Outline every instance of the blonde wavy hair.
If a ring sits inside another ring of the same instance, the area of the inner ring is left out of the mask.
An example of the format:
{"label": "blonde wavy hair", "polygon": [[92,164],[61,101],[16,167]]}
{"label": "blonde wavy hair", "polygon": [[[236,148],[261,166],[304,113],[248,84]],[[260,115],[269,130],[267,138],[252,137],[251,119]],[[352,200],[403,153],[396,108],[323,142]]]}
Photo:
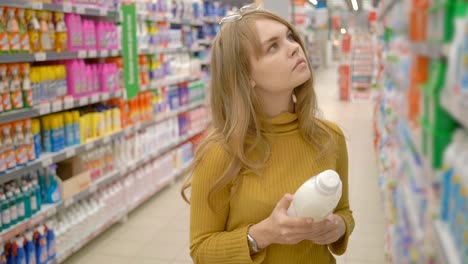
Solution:
{"label": "blonde wavy hair", "polygon": [[[252,52],[258,59],[261,55],[261,47],[256,28],[255,21],[259,19],[269,19],[277,21],[287,26],[307,56],[304,44],[295,28],[288,22],[274,13],[260,9],[245,12],[240,20],[233,22],[223,23],[220,31],[215,38],[212,46],[211,67],[211,79],[210,104],[212,115],[212,126],[209,132],[197,149],[191,167],[192,171],[202,159],[212,144],[220,142],[229,158],[229,164],[223,173],[210,189],[208,196],[208,202],[211,208],[215,210],[213,206],[215,197],[223,188],[239,179],[242,174],[247,171],[259,172],[270,156],[270,148],[268,142],[261,132],[261,121],[265,116],[260,106],[255,89],[252,88],[250,78],[252,70],[250,60]],[[324,154],[330,144],[323,142],[323,138],[331,138],[327,129],[317,118],[317,106],[316,97],[313,87],[313,79],[312,74],[310,79],[294,89],[297,100],[295,106],[295,110],[298,117],[300,131],[305,140],[318,149]],[[254,160],[248,159],[248,153],[253,150],[262,147],[264,156],[259,159]],[[191,176],[189,176],[182,188],[181,193],[185,201],[191,203],[185,192],[191,185]],[[310,68],[310,63],[307,59]]]}

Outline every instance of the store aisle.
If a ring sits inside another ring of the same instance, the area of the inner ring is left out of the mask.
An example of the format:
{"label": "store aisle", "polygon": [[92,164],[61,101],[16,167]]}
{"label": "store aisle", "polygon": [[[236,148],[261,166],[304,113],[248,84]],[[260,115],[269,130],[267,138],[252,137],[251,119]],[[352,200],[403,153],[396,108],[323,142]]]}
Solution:
{"label": "store aisle", "polygon": [[[322,70],[315,73],[316,87],[320,108],[324,113],[324,117],[338,123],[343,129],[347,137],[350,163],[350,202],[355,215],[356,226],[346,254],[338,258],[338,264],[377,264],[384,263],[384,243],[383,239],[384,229],[383,208],[377,184],[377,171],[372,143],[372,105],[368,103],[344,103],[337,100],[336,82],[337,78],[336,69]],[[127,223],[117,224],[68,260],[65,264],[83,264],[106,263],[121,264],[126,263],[151,264],[185,264],[192,263],[188,252],[189,208],[181,199],[179,192],[182,181],[179,181],[155,196],[142,206],[129,215]]]}

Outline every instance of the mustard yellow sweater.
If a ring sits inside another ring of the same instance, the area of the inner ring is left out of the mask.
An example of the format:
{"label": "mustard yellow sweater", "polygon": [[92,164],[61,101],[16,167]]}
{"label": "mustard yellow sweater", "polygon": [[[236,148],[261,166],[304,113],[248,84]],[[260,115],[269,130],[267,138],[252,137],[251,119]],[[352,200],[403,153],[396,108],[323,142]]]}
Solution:
{"label": "mustard yellow sweater", "polygon": [[[271,155],[261,175],[245,174],[240,186],[233,194],[228,206],[218,212],[213,212],[207,202],[208,193],[211,186],[222,173],[227,166],[228,158],[221,144],[213,144],[193,172],[192,177],[191,200],[190,247],[192,257],[195,263],[232,264],[252,263],[285,264],[315,263],[319,264],[336,263],[331,251],[337,255],[343,254],[346,250],[348,239],[354,227],[354,222],[348,199],[348,160],[346,144],[342,131],[334,124],[327,122],[323,122],[329,129],[337,132],[332,132],[338,145],[337,152],[317,159],[317,151],[303,139],[298,130],[298,120],[296,114],[288,113],[283,113],[266,121],[272,125],[268,132],[263,133],[269,141],[271,148]],[[339,215],[343,218],[346,225],[346,234],[338,241],[328,246],[317,245],[310,241],[304,241],[294,245],[286,245],[274,244],[254,256],[250,256],[247,238],[248,228],[252,225],[258,223],[269,216],[277,203],[285,193],[293,194],[307,179],[327,169],[335,169],[341,177],[343,188],[342,197],[334,213]],[[231,194],[231,189],[227,186],[216,201],[219,205],[226,204]]]}

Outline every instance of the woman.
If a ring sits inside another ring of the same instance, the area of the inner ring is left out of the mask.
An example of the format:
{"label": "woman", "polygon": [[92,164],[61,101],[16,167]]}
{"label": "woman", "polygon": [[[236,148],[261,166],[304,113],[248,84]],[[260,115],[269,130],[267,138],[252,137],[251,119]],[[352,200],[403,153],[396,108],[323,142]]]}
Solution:
{"label": "woman", "polygon": [[[316,118],[317,106],[310,67],[303,44],[294,28],[287,21],[272,13],[260,9],[248,10],[244,8],[238,13],[225,18],[221,22],[221,29],[213,43],[211,63],[212,71],[211,89],[212,129],[197,151],[194,162],[192,176],[181,191],[185,199],[185,190],[191,187],[190,252],[195,263],[282,263],[336,263],[332,253],[340,255],[345,252],[354,223],[348,200],[348,161],[346,143],[341,131],[335,124]],[[320,223],[307,218],[289,217],[286,213],[292,199],[292,195],[308,178],[328,169],[333,169],[340,175],[343,185],[342,197],[334,213]]]}

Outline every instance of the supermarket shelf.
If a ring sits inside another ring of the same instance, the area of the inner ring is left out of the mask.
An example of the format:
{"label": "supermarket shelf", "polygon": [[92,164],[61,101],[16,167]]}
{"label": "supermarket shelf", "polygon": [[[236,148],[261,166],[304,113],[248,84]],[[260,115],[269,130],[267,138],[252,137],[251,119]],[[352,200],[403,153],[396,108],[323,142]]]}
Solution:
{"label": "supermarket shelf", "polygon": [[0,177],[0,184],[16,179],[24,175],[30,171],[49,166],[51,164],[59,162],[94,148],[99,146],[106,145],[111,141],[123,135],[129,135],[135,133],[135,132],[152,125],[176,116],[181,113],[204,105],[204,102],[198,102],[190,105],[182,107],[167,114],[163,114],[154,119],[143,123],[139,123],[119,131],[106,136],[81,145],[69,147],[59,152],[43,154],[40,158],[30,163],[25,166],[19,167],[9,171]]}
{"label": "supermarket shelf", "polygon": [[180,19],[164,17],[156,14],[145,14],[139,13],[137,17],[140,20],[144,20],[154,22],[166,22],[177,25],[182,25],[199,26],[203,26],[203,22],[204,21],[200,20]]}
{"label": "supermarket shelf", "polygon": [[0,63],[9,63],[32,62],[50,61],[67,60],[75,59],[96,58],[104,58],[114,56],[121,56],[122,52],[119,50],[100,50],[102,51],[94,50],[82,50],[80,51],[66,51],[58,53],[56,52],[25,53],[5,54],[0,55]]}
{"label": "supermarket shelf", "polygon": [[417,208],[414,203],[414,196],[412,195],[408,185],[407,184],[403,186],[404,197],[405,196],[406,197],[405,202],[406,200],[407,211],[409,218],[411,226],[410,231],[414,234],[416,241],[421,242],[424,238],[424,231],[422,230],[422,226],[419,224],[418,217],[416,214],[417,210]]}
{"label": "supermarket shelf", "polygon": [[200,62],[202,63],[200,64],[205,65],[211,65],[211,61],[209,60],[204,60]]}
{"label": "supermarket shelf", "polygon": [[0,237],[0,243],[3,243],[15,237],[16,235],[34,227],[43,222],[49,217],[53,216],[56,212],[56,205],[44,205],[41,211],[29,219],[21,222],[3,231]]}
{"label": "supermarket shelf", "polygon": [[442,254],[443,259],[442,260],[442,264],[461,264],[461,257],[458,251],[457,251],[455,242],[449,231],[448,225],[438,220],[433,223],[437,239],[438,246]]}
{"label": "supermarket shelf", "polygon": [[444,109],[449,113],[450,113],[455,120],[456,120],[467,129],[468,129],[468,115],[464,114],[467,112],[468,108],[468,104],[466,100],[464,100],[464,97],[460,96],[450,96],[450,95],[446,93],[442,93],[441,98],[441,104]]}
{"label": "supermarket shelf", "polygon": [[182,82],[191,82],[200,80],[200,78],[198,77],[182,76],[178,76],[180,77],[173,77],[163,80],[159,80],[153,81],[150,85],[144,86],[140,86],[140,91],[143,91],[151,89],[158,89],[163,87],[175,85]]}
{"label": "supermarket shelf", "polygon": [[445,49],[443,45],[441,44],[420,43],[419,43],[414,43],[410,44],[410,50],[414,53],[434,59],[440,59],[444,57]]}
{"label": "supermarket shelf", "polygon": [[39,10],[43,10],[57,12],[72,13],[76,13],[91,16],[96,16],[113,18],[117,16],[117,12],[108,10],[103,8],[91,7],[86,7],[82,5],[62,4],[55,4],[49,3],[35,2],[20,0],[2,0],[0,4],[1,6],[10,7],[29,9]]}
{"label": "supermarket shelf", "polygon": [[138,54],[146,55],[157,54],[180,53],[187,52],[191,51],[187,48],[185,47],[169,48],[165,48],[151,47],[149,48],[143,48],[138,50]]}
{"label": "supermarket shelf", "polygon": [[119,221],[124,217],[125,217],[126,213],[125,211],[122,212],[117,214],[113,217],[106,223],[95,231],[93,232],[85,239],[71,249],[62,256],[58,256],[57,259],[51,264],[56,264],[64,262],[66,259],[72,255],[77,252],[85,245],[94,239],[112,226]]}
{"label": "supermarket shelf", "polygon": [[12,238],[28,229],[36,226],[50,217],[56,214],[57,212],[66,208],[78,201],[85,199],[101,187],[105,186],[126,175],[127,171],[132,171],[136,168],[139,167],[152,160],[167,153],[185,142],[189,139],[203,132],[205,129],[192,132],[182,137],[178,140],[168,146],[161,149],[151,154],[147,155],[143,158],[127,165],[119,170],[109,173],[93,183],[91,185],[88,189],[62,202],[52,205],[45,205],[43,209],[38,214],[27,220],[19,223],[2,232],[0,236],[0,243],[3,241],[7,241]]}
{"label": "supermarket shelf", "polygon": [[[89,236],[83,241],[73,248],[68,252],[58,258],[56,263],[61,263],[82,248],[86,244],[88,243],[106,230],[111,226],[117,222],[126,215],[141,205],[157,193],[158,193],[169,185],[177,178],[186,173],[187,168],[183,168],[176,171],[170,176],[163,179],[148,192],[133,204],[129,205],[123,213],[118,214],[114,217],[107,223]],[[202,132],[203,130],[196,133],[193,133],[185,139],[180,140],[178,144],[161,153],[167,152],[172,149],[176,146],[184,142],[188,139]],[[118,178],[113,178],[108,180],[106,184],[116,180]],[[128,167],[133,167],[137,165],[131,165]],[[162,153],[158,155],[163,155]],[[124,174],[121,174],[122,177]]]}
{"label": "supermarket shelf", "polygon": [[69,97],[51,102],[43,103],[30,109],[15,110],[7,112],[0,114],[0,124],[11,122],[18,120],[35,117],[78,107],[84,106],[95,103],[105,101],[112,98],[118,98],[122,96],[122,91],[117,91],[115,92],[96,94],[90,97],[76,98]]}

